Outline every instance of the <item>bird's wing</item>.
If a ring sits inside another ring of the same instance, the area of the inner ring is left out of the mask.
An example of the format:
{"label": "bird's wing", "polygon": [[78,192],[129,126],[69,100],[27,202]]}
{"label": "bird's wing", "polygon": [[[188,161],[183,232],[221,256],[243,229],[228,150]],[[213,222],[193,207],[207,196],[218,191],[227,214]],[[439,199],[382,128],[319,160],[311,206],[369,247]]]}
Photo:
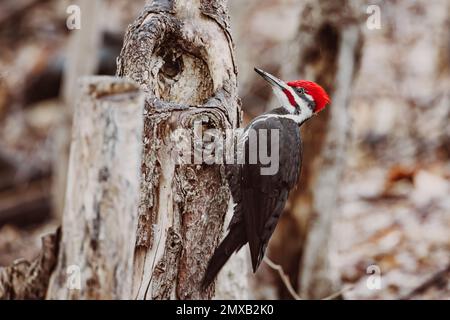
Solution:
{"label": "bird's wing", "polygon": [[[271,174],[262,174],[261,169],[270,166],[266,164],[261,164],[259,155],[257,164],[250,164],[247,157],[241,171],[241,198],[238,204],[244,220],[247,239],[249,243],[254,271],[257,269],[263,257],[268,241],[274,230],[285,205],[289,192],[297,182],[301,161],[301,144],[298,126],[294,122],[271,117],[263,121],[258,121],[253,127],[258,136],[257,148],[255,148],[254,141],[247,139],[245,144],[246,152],[260,152],[261,143],[267,143],[267,153],[273,160],[278,162],[278,169]],[[262,129],[262,137],[267,133],[268,140],[262,141],[259,133]],[[278,131],[278,144],[272,142],[277,140],[273,130]],[[278,158],[271,156],[274,152],[278,153]]]}

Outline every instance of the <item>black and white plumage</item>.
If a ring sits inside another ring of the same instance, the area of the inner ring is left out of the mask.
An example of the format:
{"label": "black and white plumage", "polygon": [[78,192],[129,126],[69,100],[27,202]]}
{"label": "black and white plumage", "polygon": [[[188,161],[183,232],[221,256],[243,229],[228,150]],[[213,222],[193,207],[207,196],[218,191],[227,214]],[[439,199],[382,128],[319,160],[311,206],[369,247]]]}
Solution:
{"label": "black and white plumage", "polygon": [[[205,289],[213,281],[220,270],[232,254],[242,248],[245,244],[249,244],[253,269],[254,273],[262,261],[270,238],[284,209],[289,193],[297,183],[300,174],[302,159],[302,146],[299,126],[324,106],[317,106],[315,99],[318,93],[315,88],[307,87],[311,82],[301,81],[286,83],[259,69],[255,69],[263,78],[271,84],[274,91],[283,106],[270,111],[254,119],[244,130],[244,142],[245,160],[243,164],[235,164],[226,166],[228,180],[234,204],[234,214],[228,228],[228,233],[216,249],[209,263],[203,279],[202,285]],[[249,159],[250,150],[259,152],[262,143],[266,144],[267,155],[278,152],[278,170],[272,174],[262,174],[261,169],[267,167],[267,163],[263,165],[258,157],[256,164]],[[271,137],[275,129],[278,133],[278,150],[272,150]],[[267,141],[261,141],[259,131],[268,137]],[[249,130],[253,130],[256,141],[250,137]],[[323,89],[319,87],[325,94],[327,104],[328,97]]]}

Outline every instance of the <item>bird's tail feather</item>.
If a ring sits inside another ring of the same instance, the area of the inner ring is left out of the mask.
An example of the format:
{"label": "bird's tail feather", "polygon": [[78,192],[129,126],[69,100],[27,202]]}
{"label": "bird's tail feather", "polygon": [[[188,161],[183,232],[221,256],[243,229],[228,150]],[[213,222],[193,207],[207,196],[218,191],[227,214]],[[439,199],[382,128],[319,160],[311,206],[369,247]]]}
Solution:
{"label": "bird's tail feather", "polygon": [[246,241],[245,232],[242,228],[234,228],[229,231],[228,235],[227,235],[216,249],[211,259],[210,260],[202,281],[202,288],[205,289],[212,283],[223,266],[228,260],[232,254],[240,249],[244,245]]}

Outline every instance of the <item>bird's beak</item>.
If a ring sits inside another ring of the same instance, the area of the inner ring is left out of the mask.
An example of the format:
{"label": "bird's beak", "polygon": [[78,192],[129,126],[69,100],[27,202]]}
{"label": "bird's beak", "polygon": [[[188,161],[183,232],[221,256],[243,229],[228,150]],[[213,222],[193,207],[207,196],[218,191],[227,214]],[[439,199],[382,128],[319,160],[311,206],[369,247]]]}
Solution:
{"label": "bird's beak", "polygon": [[288,86],[285,82],[266,72],[262,70],[255,67],[254,70],[273,87],[276,87],[282,90],[287,88]]}

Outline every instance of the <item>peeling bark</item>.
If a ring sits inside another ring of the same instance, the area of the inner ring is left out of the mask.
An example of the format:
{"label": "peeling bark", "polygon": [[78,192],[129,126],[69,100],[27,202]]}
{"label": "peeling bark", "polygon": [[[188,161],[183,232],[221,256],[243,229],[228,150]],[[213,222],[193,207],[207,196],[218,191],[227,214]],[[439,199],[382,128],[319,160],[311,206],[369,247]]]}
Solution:
{"label": "peeling bark", "polygon": [[[141,195],[135,253],[134,288],[133,296],[138,299],[210,299],[214,293],[214,287],[202,293],[199,285],[209,258],[221,238],[224,221],[230,196],[222,164],[176,164],[172,151],[190,143],[187,139],[178,140],[174,133],[179,128],[192,130],[195,121],[201,121],[204,130],[214,128],[222,132],[239,126],[240,116],[239,100],[237,96],[236,71],[233,55],[233,49],[225,0],[206,1],[202,0],[189,1],[155,0],[145,7],[142,13],[128,29],[122,51],[118,61],[118,75],[130,78],[137,82],[146,93],[146,102],[144,116],[144,147],[142,164]],[[230,295],[238,298],[246,286],[245,272],[241,270],[230,270],[236,274],[234,281],[239,285]]]}
{"label": "peeling bark", "polygon": [[58,264],[50,282],[47,298],[52,299],[130,299],[134,245],[134,239],[136,235],[139,182],[139,167],[142,149],[142,117],[144,98],[137,86],[128,81],[112,77],[83,78],[79,102],[75,109],[69,165],[68,181],[62,229],[62,238],[58,258]]}

